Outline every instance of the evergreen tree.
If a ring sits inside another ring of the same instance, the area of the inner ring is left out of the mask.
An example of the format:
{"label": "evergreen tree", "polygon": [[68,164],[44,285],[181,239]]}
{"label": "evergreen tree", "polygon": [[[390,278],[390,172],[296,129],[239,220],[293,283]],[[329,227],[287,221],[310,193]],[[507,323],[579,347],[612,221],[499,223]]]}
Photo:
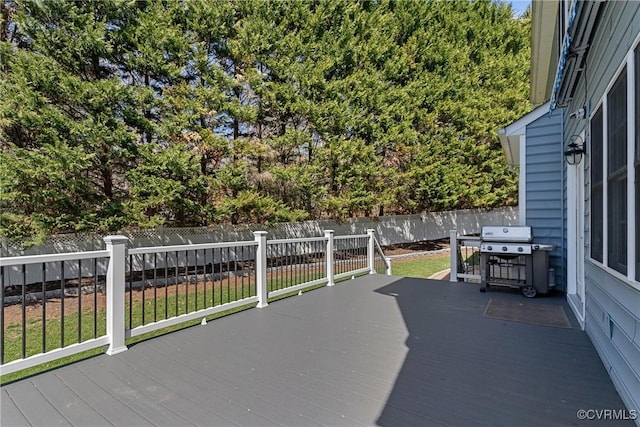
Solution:
{"label": "evergreen tree", "polygon": [[333,218],[515,204],[516,175],[508,170],[495,131],[527,112],[530,15],[514,18],[509,4],[489,0],[361,1],[324,0],[177,2],[95,0],[69,1],[1,0],[0,53],[1,234],[34,240],[59,231],[115,231],[122,228],[167,225],[204,225],[220,222],[270,222],[311,218]]}

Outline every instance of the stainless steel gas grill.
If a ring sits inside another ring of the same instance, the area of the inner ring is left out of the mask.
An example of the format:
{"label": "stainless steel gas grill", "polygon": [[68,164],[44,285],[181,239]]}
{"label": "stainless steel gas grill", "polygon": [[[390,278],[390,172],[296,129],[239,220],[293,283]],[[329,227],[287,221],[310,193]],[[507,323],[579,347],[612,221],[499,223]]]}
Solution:
{"label": "stainless steel gas grill", "polygon": [[531,227],[525,226],[483,226],[481,232],[480,256],[481,292],[484,292],[492,286],[504,286],[514,288],[519,288],[525,297],[532,298],[539,294],[546,294],[549,289],[549,252],[555,249],[554,245],[532,243],[533,239]]}

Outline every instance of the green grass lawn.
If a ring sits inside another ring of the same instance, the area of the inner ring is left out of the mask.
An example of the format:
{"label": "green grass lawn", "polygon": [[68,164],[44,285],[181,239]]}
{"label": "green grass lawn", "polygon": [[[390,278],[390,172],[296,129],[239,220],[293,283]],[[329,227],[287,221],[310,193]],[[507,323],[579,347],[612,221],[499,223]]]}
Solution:
{"label": "green grass lawn", "polygon": [[446,252],[445,254],[428,256],[413,257],[394,259],[392,262],[392,275],[397,276],[423,278],[427,278],[437,272],[450,268],[450,255]]}

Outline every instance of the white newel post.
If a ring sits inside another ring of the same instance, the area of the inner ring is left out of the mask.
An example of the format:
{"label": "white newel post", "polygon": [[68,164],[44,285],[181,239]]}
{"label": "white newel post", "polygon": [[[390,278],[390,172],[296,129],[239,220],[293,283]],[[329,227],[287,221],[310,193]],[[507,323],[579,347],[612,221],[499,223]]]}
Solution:
{"label": "white newel post", "polygon": [[391,276],[392,274],[391,264],[392,260],[390,257],[385,257],[386,261],[386,275]]}
{"label": "white newel post", "polygon": [[324,234],[327,239],[326,254],[326,267],[327,281],[327,286],[335,286],[334,277],[334,230],[325,230]]}
{"label": "white newel post", "polygon": [[368,262],[369,274],[375,274],[375,266],[374,262],[375,248],[375,229],[367,229],[367,233],[369,237],[368,242]]}
{"label": "white newel post", "polygon": [[458,275],[457,268],[458,263],[457,256],[458,252],[457,247],[457,230],[450,230],[450,282],[457,282],[457,273]]}
{"label": "white newel post", "polygon": [[103,239],[106,244],[106,248],[110,253],[110,257],[106,280],[107,294],[106,309],[107,335],[109,338],[109,346],[106,352],[109,355],[114,355],[127,350],[125,343],[125,282],[126,254],[128,238],[120,235],[108,236]]}
{"label": "white newel post", "polygon": [[257,308],[265,308],[268,304],[267,279],[266,271],[267,267],[267,231],[254,231],[255,240],[258,244],[256,252],[256,281],[258,301]]}

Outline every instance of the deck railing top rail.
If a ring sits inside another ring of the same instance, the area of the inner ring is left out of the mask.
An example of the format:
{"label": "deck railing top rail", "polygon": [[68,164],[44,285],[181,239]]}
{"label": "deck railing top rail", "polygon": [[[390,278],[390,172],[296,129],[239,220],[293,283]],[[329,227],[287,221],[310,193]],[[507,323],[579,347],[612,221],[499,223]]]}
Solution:
{"label": "deck railing top rail", "polygon": [[335,240],[351,239],[362,238],[367,238],[370,236],[367,234],[358,234],[356,235],[339,235],[334,237]]}
{"label": "deck railing top rail", "polygon": [[107,250],[102,250],[100,251],[94,251],[78,252],[54,254],[35,255],[0,258],[0,267],[6,267],[54,262],[65,261],[73,261],[105,257],[109,257],[111,253]]}
{"label": "deck railing top rail", "polygon": [[[286,239],[277,239],[267,240],[267,244],[271,245],[287,243],[295,243],[314,242],[318,242],[327,241],[329,237],[323,236],[319,237],[298,238]],[[338,238],[336,236],[334,239]]]}
{"label": "deck railing top rail", "polygon": [[218,248],[245,247],[256,246],[259,244],[255,241],[242,241],[238,242],[221,242],[213,243],[191,244],[164,246],[147,247],[130,249],[127,251],[131,255],[168,252],[183,251],[187,250],[191,251],[196,250],[202,250]]}

